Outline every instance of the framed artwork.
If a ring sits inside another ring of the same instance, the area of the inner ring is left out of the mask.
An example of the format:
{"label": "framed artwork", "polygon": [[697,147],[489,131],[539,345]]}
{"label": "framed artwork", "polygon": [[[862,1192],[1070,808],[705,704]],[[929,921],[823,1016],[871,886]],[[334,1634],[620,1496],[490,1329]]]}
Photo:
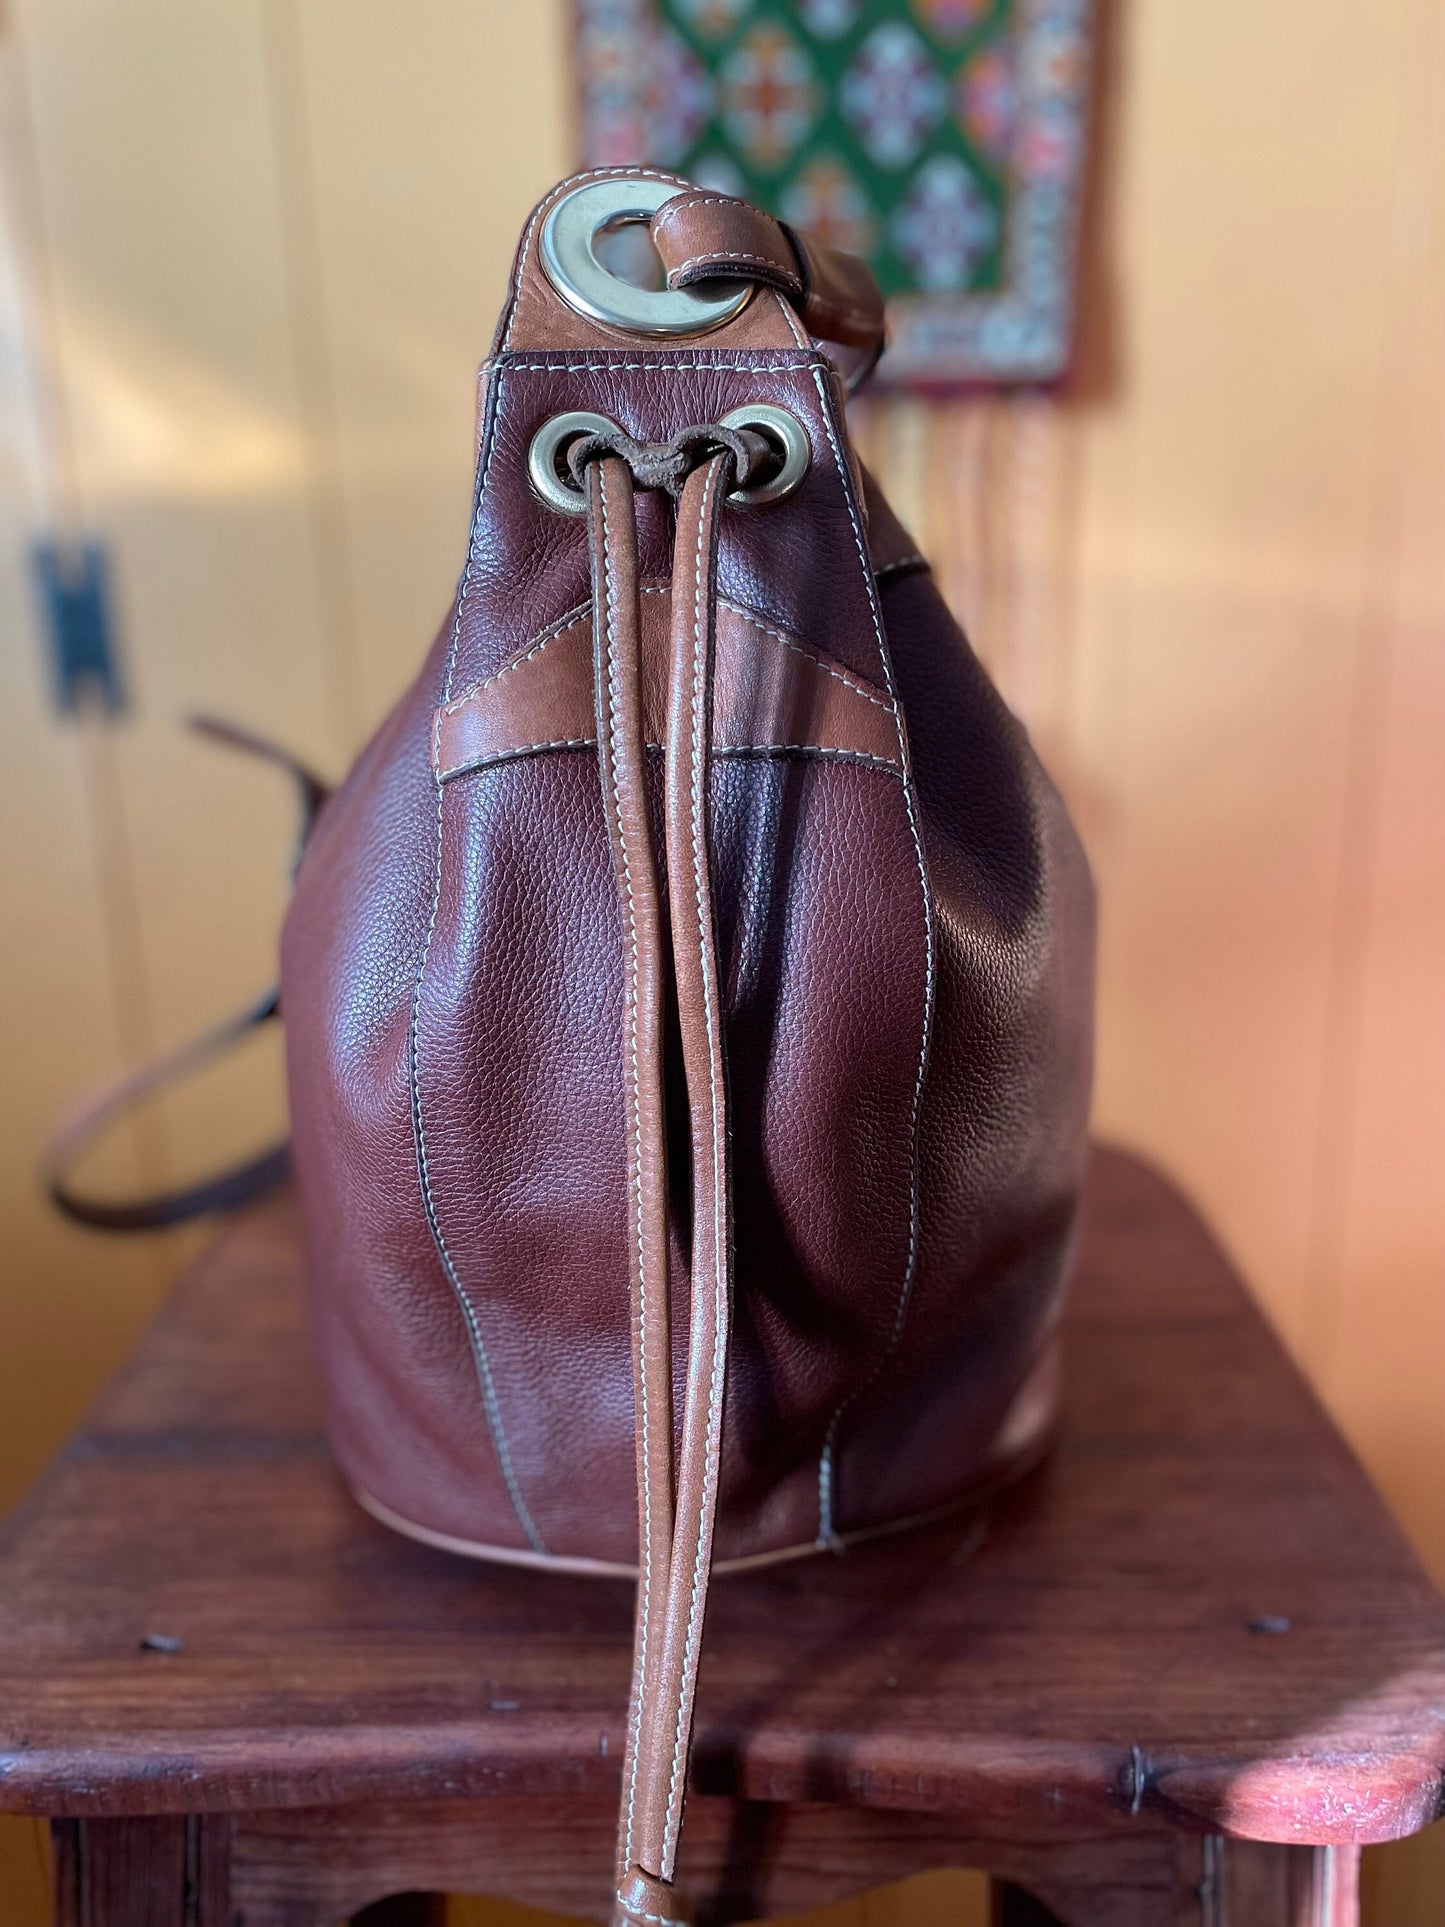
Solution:
{"label": "framed artwork", "polygon": [[884,385],[919,388],[1051,382],[1064,373],[1070,353],[1090,71],[1090,0],[574,0],[582,144],[587,165],[648,161],[723,192],[735,193],[869,260],[889,300],[890,344],[877,376]]}

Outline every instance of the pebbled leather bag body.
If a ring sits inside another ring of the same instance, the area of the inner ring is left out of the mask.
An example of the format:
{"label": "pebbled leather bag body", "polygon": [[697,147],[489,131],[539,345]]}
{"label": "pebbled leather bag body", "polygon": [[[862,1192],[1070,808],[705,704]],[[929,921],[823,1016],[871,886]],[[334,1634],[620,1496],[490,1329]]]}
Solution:
{"label": "pebbled leather bag body", "polygon": [[[1055,1409],[1055,1332],[1081,1177],[1091,1052],[1093,894],[1065,809],[848,443],[843,372],[877,358],[882,308],[865,270],[746,206],[641,168],[579,175],[550,194],[528,225],[479,396],[476,495],[457,600],[418,677],[322,814],[302,864],[282,948],[295,1164],[335,1450],[357,1498],[390,1526],[463,1553],[577,1571],[638,1574],[637,1635],[618,1853],[618,1919],[683,1918],[674,1881],[708,1574],[833,1546],[964,1503],[1034,1462]],[[591,243],[618,220],[648,220],[668,286],[639,291],[610,276]]]}

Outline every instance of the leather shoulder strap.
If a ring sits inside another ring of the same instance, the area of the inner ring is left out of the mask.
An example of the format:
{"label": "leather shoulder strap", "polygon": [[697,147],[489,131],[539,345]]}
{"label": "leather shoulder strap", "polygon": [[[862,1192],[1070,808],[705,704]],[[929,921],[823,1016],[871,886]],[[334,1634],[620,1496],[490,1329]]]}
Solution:
{"label": "leather shoulder strap", "polygon": [[251,1005],[170,1053],[138,1069],[84,1106],[54,1132],[43,1156],[42,1177],[51,1201],[64,1215],[91,1228],[119,1232],[149,1231],[164,1228],[216,1211],[236,1208],[282,1181],[290,1168],[287,1144],[274,1144],[254,1158],[176,1190],[133,1199],[113,1200],[91,1197],[76,1187],[69,1173],[85,1153],[124,1117],[150,1098],[223,1055],[279,1013],[279,994],[273,987]]}
{"label": "leather shoulder strap", "polygon": [[[279,990],[273,986],[237,1013],[157,1059],[136,1069],[80,1108],[53,1132],[42,1154],[41,1177],[52,1203],[68,1218],[95,1229],[124,1232],[157,1230],[217,1211],[236,1208],[282,1181],[289,1171],[289,1149],[284,1142],[269,1147],[255,1157],[176,1190],[140,1198],[112,1200],[92,1197],[77,1188],[70,1174],[86,1153],[124,1117],[146,1101],[227,1053],[280,1013]],[[300,808],[300,826],[292,869],[298,864],[330,788],[311,770],[282,746],[214,716],[193,716],[188,726],[217,743],[275,764],[293,779]]]}

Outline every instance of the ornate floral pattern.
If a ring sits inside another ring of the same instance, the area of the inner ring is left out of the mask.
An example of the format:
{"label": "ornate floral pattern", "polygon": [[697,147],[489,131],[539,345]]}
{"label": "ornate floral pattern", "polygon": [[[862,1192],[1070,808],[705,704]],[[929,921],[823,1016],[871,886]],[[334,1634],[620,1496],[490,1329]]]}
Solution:
{"label": "ornate floral pattern", "polygon": [[663,26],[653,43],[647,81],[647,115],[654,137],[654,158],[664,166],[674,167],[690,153],[712,117],[714,106],[714,86],[706,65],[678,33]]}
{"label": "ornate floral pattern", "polygon": [[705,39],[716,40],[723,38],[751,11],[751,0],[676,0],[675,13]]}
{"label": "ornate floral pattern", "polygon": [[956,156],[939,154],[926,161],[913,178],[907,195],[895,211],[892,222],[897,250],[913,269],[919,287],[926,292],[966,289],[970,283],[975,263],[994,241],[998,217],[982,195],[969,168]]}
{"label": "ornate floral pattern", "polygon": [[882,381],[912,385],[1052,380],[1068,363],[1090,63],[1090,0],[575,0],[585,156],[598,165],[652,159],[722,191],[738,193],[867,256],[890,299],[890,345],[879,372]]}
{"label": "ornate floral pattern", "polygon": [[955,83],[956,111],[965,135],[982,154],[1005,166],[1013,146],[1017,93],[1013,46],[1009,40],[1002,37],[984,46],[958,70]]}
{"label": "ornate floral pattern", "polygon": [[862,9],[863,0],[797,0],[797,12],[803,24],[817,39],[827,42],[837,39],[854,25]]}
{"label": "ornate floral pattern", "polygon": [[990,0],[913,0],[913,11],[938,37],[946,41],[957,40],[974,29],[990,10]]}
{"label": "ornate floral pattern", "polygon": [[875,225],[867,195],[839,157],[822,153],[806,164],[780,196],[778,210],[787,221],[846,251],[867,255],[873,251]]}
{"label": "ornate floral pattern", "polygon": [[818,90],[815,73],[808,55],[779,24],[768,22],[752,28],[721,66],[722,123],[741,153],[763,170],[776,169],[807,136],[816,114]]}
{"label": "ornate floral pattern", "polygon": [[924,41],[902,21],[886,21],[873,29],[842,76],[838,92],[842,113],[878,166],[898,170],[917,157],[929,133],[946,112],[947,86]]}

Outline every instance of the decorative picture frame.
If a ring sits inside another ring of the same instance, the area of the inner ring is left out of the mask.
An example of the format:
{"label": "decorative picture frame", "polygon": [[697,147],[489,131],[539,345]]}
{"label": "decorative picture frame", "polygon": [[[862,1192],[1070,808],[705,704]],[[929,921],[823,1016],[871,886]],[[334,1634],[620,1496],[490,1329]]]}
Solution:
{"label": "decorative picture frame", "polygon": [[1068,368],[1073,333],[1077,245],[1085,168],[1092,33],[1090,0],[574,0],[582,149],[587,165],[614,165],[643,160],[748,199],[869,259],[889,299],[890,342],[876,378],[887,387],[939,389],[1055,382]]}

